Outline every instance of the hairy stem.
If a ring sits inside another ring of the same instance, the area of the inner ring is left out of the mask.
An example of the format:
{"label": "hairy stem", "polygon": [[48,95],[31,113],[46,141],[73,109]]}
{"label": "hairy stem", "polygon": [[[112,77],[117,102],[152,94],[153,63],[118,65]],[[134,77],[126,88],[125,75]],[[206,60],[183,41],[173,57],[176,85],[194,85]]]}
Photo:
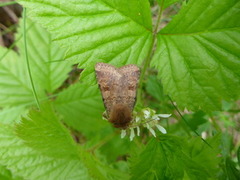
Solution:
{"label": "hairy stem", "polygon": [[23,11],[23,24],[24,22],[23,30],[24,46],[25,52],[25,56],[27,67],[28,73],[30,80],[30,81],[32,88],[33,94],[37,105],[40,110],[40,106],[39,102],[35,88],[33,81],[33,78],[32,78],[30,65],[28,57],[27,45],[26,36],[26,8],[24,8]]}
{"label": "hairy stem", "polygon": [[146,58],[144,62],[143,63],[143,69],[142,67],[139,83],[139,89],[137,97],[138,97],[138,104],[142,104],[142,98],[143,84],[144,78],[146,74],[147,68],[148,68],[151,61],[152,57],[154,53],[154,51],[153,50],[156,42],[157,34],[161,19],[162,15],[163,9],[164,0],[163,0],[159,9],[157,19],[153,33],[153,37],[148,53]]}

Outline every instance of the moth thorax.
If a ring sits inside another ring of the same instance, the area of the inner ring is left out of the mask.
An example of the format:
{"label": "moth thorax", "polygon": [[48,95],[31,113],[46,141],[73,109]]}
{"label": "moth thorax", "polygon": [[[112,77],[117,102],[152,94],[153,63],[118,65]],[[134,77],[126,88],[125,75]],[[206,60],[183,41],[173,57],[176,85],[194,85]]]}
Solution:
{"label": "moth thorax", "polygon": [[112,109],[112,111],[111,111],[109,116],[109,120],[113,125],[113,126],[117,128],[126,129],[131,121],[132,119],[132,114],[130,108],[125,104],[115,104]]}

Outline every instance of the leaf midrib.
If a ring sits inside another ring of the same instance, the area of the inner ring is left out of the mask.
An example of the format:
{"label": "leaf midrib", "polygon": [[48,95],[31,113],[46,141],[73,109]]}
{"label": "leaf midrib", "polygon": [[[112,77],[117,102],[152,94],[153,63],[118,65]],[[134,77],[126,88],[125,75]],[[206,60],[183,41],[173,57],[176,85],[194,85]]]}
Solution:
{"label": "leaf midrib", "polygon": [[103,0],[96,0],[98,1],[103,4],[104,4],[109,7],[117,11],[118,11],[118,13],[125,17],[130,19],[137,24],[142,27],[147,31],[151,32],[152,34],[152,30],[150,29],[149,29],[141,24],[140,24],[129,16],[128,16],[124,14],[119,10],[113,7],[107,3],[102,1]]}

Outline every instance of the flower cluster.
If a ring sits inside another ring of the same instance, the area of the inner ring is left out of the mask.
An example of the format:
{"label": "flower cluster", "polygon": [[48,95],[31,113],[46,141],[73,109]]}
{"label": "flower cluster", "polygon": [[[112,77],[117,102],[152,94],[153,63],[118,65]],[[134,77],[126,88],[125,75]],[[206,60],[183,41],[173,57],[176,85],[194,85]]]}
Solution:
{"label": "flower cluster", "polygon": [[[171,116],[171,114],[156,114],[156,110],[155,112],[154,110],[149,108],[144,108],[146,109],[142,109],[142,111],[137,114],[138,113],[134,113],[134,118],[129,128],[125,130],[121,130],[121,138],[124,138],[129,132],[130,134],[130,141],[132,141],[135,136],[140,136],[140,126],[146,127],[155,138],[156,136],[156,134],[153,128],[155,127],[161,132],[164,134],[166,134],[167,133],[165,129],[165,128],[158,124],[158,122],[160,119],[161,118],[167,118]],[[135,131],[136,128],[136,133]]]}

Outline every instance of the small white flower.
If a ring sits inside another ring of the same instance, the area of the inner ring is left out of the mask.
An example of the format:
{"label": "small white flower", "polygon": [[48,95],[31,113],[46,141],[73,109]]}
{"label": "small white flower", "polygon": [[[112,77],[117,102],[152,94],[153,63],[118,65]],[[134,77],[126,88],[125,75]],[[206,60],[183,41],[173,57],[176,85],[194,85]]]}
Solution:
{"label": "small white flower", "polygon": [[158,117],[167,118],[171,116],[173,114],[156,114]]}
{"label": "small white flower", "polygon": [[135,133],[133,128],[131,128],[130,131],[130,141],[132,141],[135,136]]}
{"label": "small white flower", "polygon": [[152,118],[154,120],[160,120],[159,116],[156,114],[157,115],[153,115]]}
{"label": "small white flower", "polygon": [[155,125],[159,131],[163,133],[164,134],[168,133],[167,132],[165,128],[157,124],[158,125]]}
{"label": "small white flower", "polygon": [[124,138],[126,135],[126,130],[121,130],[121,138]]}
{"label": "small white flower", "polygon": [[139,126],[135,127],[137,128],[137,136],[140,136],[140,130]]}
{"label": "small white flower", "polygon": [[149,124],[147,122],[146,126],[154,137],[156,137],[156,135],[155,131],[151,128]]}
{"label": "small white flower", "polygon": [[149,130],[154,137],[156,137],[156,135],[155,131],[151,128],[149,128]]}
{"label": "small white flower", "polygon": [[146,123],[146,126],[149,130],[150,127],[148,123]]}
{"label": "small white flower", "polygon": [[[166,134],[167,132],[165,128],[160,125],[157,124],[160,119],[163,118],[167,118],[171,116],[171,114],[156,114],[156,111],[152,109],[148,108],[144,108],[146,109],[142,109],[140,114],[136,113],[138,112],[133,112],[134,121],[129,128],[125,130],[121,130],[121,138],[125,138],[124,137],[129,135],[130,141],[132,141],[133,140],[135,136],[140,136],[140,125],[147,128],[154,137],[156,137],[156,133],[155,130],[158,129],[161,133]],[[107,117],[106,115],[108,114],[104,113],[103,117]],[[135,127],[136,129],[136,130],[134,129]]]}
{"label": "small white flower", "polygon": [[150,118],[150,111],[147,109],[143,111],[144,115],[145,120],[146,119]]}

